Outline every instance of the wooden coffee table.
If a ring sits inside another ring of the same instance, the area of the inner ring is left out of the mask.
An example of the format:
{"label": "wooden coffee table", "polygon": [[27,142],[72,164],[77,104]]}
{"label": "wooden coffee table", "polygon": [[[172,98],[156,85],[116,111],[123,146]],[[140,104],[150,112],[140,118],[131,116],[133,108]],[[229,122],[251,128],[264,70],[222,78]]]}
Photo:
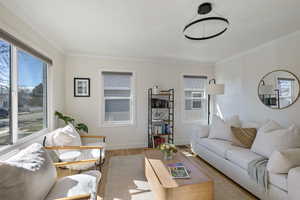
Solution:
{"label": "wooden coffee table", "polygon": [[[146,177],[155,196],[155,200],[213,200],[213,181],[208,176],[201,172],[201,168],[187,158],[181,153],[179,152],[175,155],[173,160],[169,160],[167,161],[163,159],[163,155],[160,151],[156,150],[147,150],[145,153],[145,173]],[[191,178],[187,179],[173,179],[170,174],[166,165],[178,162],[183,163],[186,168],[190,170],[190,174]]]}

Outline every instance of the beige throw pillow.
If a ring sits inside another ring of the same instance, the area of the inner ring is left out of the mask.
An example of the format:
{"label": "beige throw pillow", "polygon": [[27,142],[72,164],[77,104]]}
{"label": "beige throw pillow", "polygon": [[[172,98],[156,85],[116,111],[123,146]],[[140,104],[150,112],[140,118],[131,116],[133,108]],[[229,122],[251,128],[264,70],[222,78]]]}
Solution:
{"label": "beige throw pillow", "polygon": [[286,174],[288,173],[290,169],[300,166],[300,148],[296,148],[292,149],[280,150],[275,150],[272,154],[267,165],[267,168],[269,172],[280,174],[284,173]]}
{"label": "beige throw pillow", "polygon": [[251,148],[252,145],[255,139],[257,132],[256,128],[243,128],[231,127],[231,129],[233,136],[232,145],[238,146],[246,148]]}

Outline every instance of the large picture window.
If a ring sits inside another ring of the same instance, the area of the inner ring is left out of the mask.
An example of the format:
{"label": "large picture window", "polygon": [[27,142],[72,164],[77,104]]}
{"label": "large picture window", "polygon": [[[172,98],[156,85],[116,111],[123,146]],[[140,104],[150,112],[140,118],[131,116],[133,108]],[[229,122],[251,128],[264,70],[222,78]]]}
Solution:
{"label": "large picture window", "polygon": [[[48,127],[47,112],[47,64],[43,61],[32,55],[0,39],[0,144],[12,144],[25,137],[34,133],[40,132]],[[15,55],[14,59],[12,55]]]}
{"label": "large picture window", "polygon": [[133,123],[133,86],[132,88],[133,83],[132,79],[133,75],[132,73],[114,72],[102,72],[103,82],[103,98],[104,104],[104,117],[103,124],[129,124]]}
{"label": "large picture window", "polygon": [[206,93],[207,77],[201,76],[183,76],[184,102],[184,106],[183,117],[184,121],[198,121],[205,120],[207,117],[207,97]]}

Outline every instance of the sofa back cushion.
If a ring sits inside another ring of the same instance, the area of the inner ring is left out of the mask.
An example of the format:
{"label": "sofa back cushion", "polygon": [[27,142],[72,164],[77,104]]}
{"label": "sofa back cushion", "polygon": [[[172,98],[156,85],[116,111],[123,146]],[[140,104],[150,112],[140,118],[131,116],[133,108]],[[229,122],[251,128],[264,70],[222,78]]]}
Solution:
{"label": "sofa back cushion", "polygon": [[238,116],[233,116],[230,118],[224,120],[219,117],[216,115],[214,115],[212,120],[212,124],[210,128],[209,134],[209,138],[212,139],[219,139],[228,141],[232,141],[233,139],[232,131],[231,130],[231,126],[238,127],[240,127],[240,121]]}
{"label": "sofa back cushion", "polygon": [[286,129],[280,129],[274,130],[275,127],[273,122],[265,124],[267,125],[259,129],[259,130],[253,144],[250,150],[256,153],[269,158],[274,151],[276,150],[280,150],[300,147],[300,135],[298,131],[294,125]]}
{"label": "sofa back cushion", "polygon": [[56,170],[46,150],[39,144],[32,144],[14,156],[4,161],[0,161],[0,195],[1,199],[18,200],[20,199],[25,200],[38,200],[45,199],[48,193],[53,186],[56,180]]}

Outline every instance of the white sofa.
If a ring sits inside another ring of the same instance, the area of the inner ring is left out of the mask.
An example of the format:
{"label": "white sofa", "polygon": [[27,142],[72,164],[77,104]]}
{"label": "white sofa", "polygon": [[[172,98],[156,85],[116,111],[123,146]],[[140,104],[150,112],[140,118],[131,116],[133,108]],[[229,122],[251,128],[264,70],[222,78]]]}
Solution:
{"label": "white sofa", "polygon": [[250,178],[247,171],[248,163],[255,159],[263,157],[259,155],[250,151],[250,149],[243,148],[231,145],[231,142],[222,140],[214,139],[210,139],[206,137],[202,138],[198,134],[194,133],[191,140],[191,147],[193,152],[230,178],[253,194],[259,198],[264,200],[268,199],[273,200],[295,200],[300,199],[300,167],[296,168],[290,170],[288,174],[275,174],[269,173],[269,182],[268,191],[265,193],[265,189]]}

